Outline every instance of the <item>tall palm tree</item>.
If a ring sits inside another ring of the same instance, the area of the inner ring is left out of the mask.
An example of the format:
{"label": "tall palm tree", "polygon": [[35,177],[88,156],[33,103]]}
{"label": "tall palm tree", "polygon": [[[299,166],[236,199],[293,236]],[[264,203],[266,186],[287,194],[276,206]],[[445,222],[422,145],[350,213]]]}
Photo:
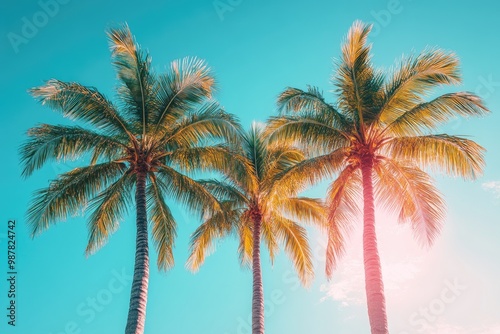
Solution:
{"label": "tall palm tree", "polygon": [[205,168],[221,168],[230,163],[224,147],[210,145],[224,140],[235,140],[240,130],[236,120],[220,108],[211,98],[214,81],[209,69],[202,60],[188,58],[172,62],[169,70],[164,74],[157,75],[151,70],[150,57],[137,46],[128,26],[108,30],[113,62],[117,71],[119,82],[117,91],[118,103],[114,104],[95,89],[78,84],[51,80],[44,85],[31,90],[31,95],[68,118],[85,123],[86,127],[43,124],[28,130],[29,139],[21,148],[22,161],[24,165],[23,176],[27,177],[51,159],[60,160],[82,157],[90,158],[90,164],[60,175],[48,187],[37,192],[28,210],[28,222],[34,237],[56,223],[78,212],[79,208],[89,209],[91,213],[88,219],[89,238],[86,253],[90,254],[99,249],[119,226],[130,206],[135,187],[135,200],[137,232],[135,265],[127,323],[125,333],[144,333],[149,274],[148,215],[151,223],[152,236],[158,255],[157,265],[160,270],[166,270],[174,265],[172,250],[176,233],[176,222],[164,199],[175,199],[191,210],[200,212],[201,216],[220,209],[218,202],[206,189],[177,169],[189,163],[183,158],[187,155],[197,155]]}
{"label": "tall palm tree", "polygon": [[192,271],[197,271],[212,248],[214,240],[233,234],[239,236],[239,253],[242,264],[251,266],[253,273],[252,334],[264,334],[264,303],[260,253],[261,239],[265,242],[273,260],[278,249],[279,243],[283,243],[286,251],[292,260],[299,277],[303,284],[307,284],[313,276],[313,268],[310,248],[308,244],[306,230],[297,221],[320,225],[325,223],[326,214],[324,206],[320,200],[296,196],[301,187],[291,187],[287,184],[297,180],[302,176],[293,169],[304,157],[303,152],[288,145],[269,145],[260,128],[254,125],[243,139],[243,154],[234,158],[239,160],[239,168],[229,173],[224,181],[210,180],[203,181],[204,187],[218,199],[223,210],[207,217],[192,236],[191,249],[188,266]]}
{"label": "tall palm tree", "polygon": [[[388,333],[383,284],[375,231],[374,196],[387,209],[398,214],[399,222],[409,222],[419,241],[430,244],[440,230],[444,213],[444,203],[431,178],[424,170],[429,167],[468,179],[474,179],[481,173],[484,166],[484,149],[473,141],[462,137],[432,133],[451,117],[483,115],[488,112],[479,97],[467,92],[450,93],[425,100],[435,87],[460,83],[459,63],[455,55],[437,49],[429,50],[402,60],[387,77],[373,67],[370,60],[370,45],[366,43],[371,26],[356,21],[351,28],[343,45],[337,71],[332,78],[337,98],[337,103],[327,103],[318,88],[310,87],[306,90],[287,88],[278,98],[278,107],[286,113],[272,119],[269,128],[272,140],[298,141],[307,146],[315,156],[302,164],[302,168],[317,176],[311,176],[310,183],[326,177],[339,176],[330,185],[327,196],[330,220],[333,227],[346,224],[354,219],[360,210],[357,202],[362,192],[364,225],[363,239],[365,279],[369,319],[372,333]],[[327,249],[327,275],[331,276],[336,260],[334,245],[331,241]]]}

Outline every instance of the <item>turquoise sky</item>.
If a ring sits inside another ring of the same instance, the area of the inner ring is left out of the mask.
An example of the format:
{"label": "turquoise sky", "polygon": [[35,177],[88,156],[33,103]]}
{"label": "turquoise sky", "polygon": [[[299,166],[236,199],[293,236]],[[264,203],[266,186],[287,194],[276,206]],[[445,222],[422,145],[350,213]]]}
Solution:
{"label": "turquoise sky", "polygon": [[[0,333],[33,334],[122,333],[125,326],[133,267],[135,231],[132,214],[102,250],[87,259],[84,254],[87,235],[85,217],[72,217],[31,241],[25,225],[25,209],[34,191],[44,186],[59,173],[71,168],[72,164],[50,164],[25,181],[20,178],[18,148],[25,138],[27,129],[39,123],[68,123],[61,116],[38,104],[26,91],[52,78],[94,86],[109,97],[113,97],[115,79],[104,29],[126,21],[142,47],[149,50],[156,70],[162,71],[172,60],[186,56],[197,56],[206,60],[214,71],[218,84],[217,99],[248,128],[252,121],[264,121],[273,114],[276,96],[287,86],[305,88],[307,84],[320,86],[329,100],[334,100],[329,83],[334,58],[340,56],[340,42],[355,19],[375,23],[371,37],[375,65],[388,69],[402,55],[417,52],[429,46],[454,51],[461,58],[463,83],[460,87],[447,87],[444,91],[470,90],[483,97],[492,113],[488,118],[452,121],[441,130],[453,134],[468,135],[487,149],[487,167],[483,177],[473,183],[434,174],[448,204],[446,228],[432,249],[419,249],[406,228],[397,227],[393,219],[379,212],[378,216],[383,272],[386,284],[391,333],[467,333],[486,334],[500,333],[500,289],[498,284],[500,248],[500,150],[497,134],[500,128],[500,27],[499,22],[500,4],[496,1],[452,2],[443,0],[337,1],[266,1],[262,0],[130,1],[25,0],[4,2],[0,4],[1,121],[3,162],[0,213],[0,310]],[[185,270],[189,237],[199,222],[181,210],[174,209],[180,228],[175,250],[176,267],[167,273],[159,273],[152,258],[146,333],[203,334],[248,334],[251,296],[251,272],[239,267],[235,240],[224,240],[196,275]],[[354,229],[345,258],[331,283],[324,280],[323,237],[313,232],[310,238],[315,255],[316,279],[309,289],[300,288],[287,258],[281,255],[272,267],[266,257],[263,262],[266,307],[266,334],[368,333],[368,324],[362,282],[359,229]],[[17,220],[17,321],[15,329],[7,325],[6,240],[8,219]],[[317,187],[310,194],[321,197],[325,187]]]}

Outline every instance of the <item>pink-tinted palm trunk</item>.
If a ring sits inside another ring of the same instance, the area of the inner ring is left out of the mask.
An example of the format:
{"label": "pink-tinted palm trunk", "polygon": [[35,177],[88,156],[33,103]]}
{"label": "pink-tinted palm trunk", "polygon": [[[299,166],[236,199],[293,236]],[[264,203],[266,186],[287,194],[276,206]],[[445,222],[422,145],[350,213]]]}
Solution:
{"label": "pink-tinted palm trunk", "polygon": [[361,167],[363,184],[364,210],[363,250],[365,277],[365,285],[367,300],[369,320],[372,334],[387,334],[388,330],[385,301],[383,281],[382,278],[380,258],[378,253],[377,242],[375,227],[375,222],[374,199],[372,178],[373,164],[373,156],[369,155],[362,159]]}
{"label": "pink-tinted palm trunk", "polygon": [[263,287],[261,266],[260,259],[260,242],[262,219],[260,212],[252,212],[253,228],[253,248],[252,259],[253,281],[252,313],[252,334],[264,334],[264,306]]}
{"label": "pink-tinted palm trunk", "polygon": [[125,330],[125,334],[143,334],[144,332],[146,313],[147,295],[149,276],[148,234],[147,218],[145,189],[146,185],[146,172],[137,172],[136,193],[136,200],[137,212],[136,223],[137,227],[136,246],[136,252],[133,281],[132,284],[127,325]]}

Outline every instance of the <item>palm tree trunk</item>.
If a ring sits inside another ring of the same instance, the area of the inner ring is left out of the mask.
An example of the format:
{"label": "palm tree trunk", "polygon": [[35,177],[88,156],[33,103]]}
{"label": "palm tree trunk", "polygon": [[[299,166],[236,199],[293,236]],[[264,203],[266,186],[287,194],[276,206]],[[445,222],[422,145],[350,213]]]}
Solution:
{"label": "palm tree trunk", "polygon": [[262,219],[260,212],[252,212],[253,228],[253,247],[252,258],[253,280],[252,316],[252,334],[264,334],[264,306],[263,287],[261,266],[260,259],[260,242]]}
{"label": "palm tree trunk", "polygon": [[363,185],[364,209],[363,251],[365,276],[365,287],[367,296],[368,312],[371,330],[371,334],[387,334],[388,330],[384,291],[380,260],[378,252],[375,225],[374,198],[372,178],[373,164],[373,156],[370,155],[362,159],[361,166]]}
{"label": "palm tree trunk", "polygon": [[147,293],[149,277],[148,233],[146,205],[146,196],[145,192],[146,182],[146,172],[137,172],[136,191],[136,200],[137,212],[136,223],[137,227],[136,246],[136,252],[133,281],[131,290],[131,294],[127,324],[125,334],[144,334],[147,298]]}

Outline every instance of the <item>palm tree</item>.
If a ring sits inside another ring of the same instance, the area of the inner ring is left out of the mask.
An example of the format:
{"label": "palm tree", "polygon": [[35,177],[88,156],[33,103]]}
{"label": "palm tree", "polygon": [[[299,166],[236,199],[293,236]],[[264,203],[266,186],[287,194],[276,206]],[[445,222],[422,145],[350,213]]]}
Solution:
{"label": "palm tree", "polygon": [[85,254],[91,254],[100,248],[117,228],[127,212],[135,189],[136,224],[137,228],[135,264],[128,317],[125,333],[144,333],[149,274],[148,215],[152,226],[152,237],[158,253],[157,265],[160,270],[166,270],[175,265],[172,250],[176,233],[176,222],[165,199],[170,198],[184,204],[189,210],[201,212],[201,216],[220,209],[219,204],[206,189],[177,169],[190,163],[184,159],[188,155],[197,155],[203,163],[202,168],[221,168],[230,163],[224,147],[209,144],[236,138],[240,130],[235,119],[220,108],[210,97],[215,84],[213,77],[203,61],[189,58],[172,62],[169,70],[164,74],[157,75],[151,70],[150,57],[137,46],[128,27],[108,30],[113,62],[120,80],[117,91],[118,103],[114,104],[95,89],[78,84],[51,80],[44,85],[31,90],[31,95],[68,118],[85,123],[87,127],[43,124],[28,130],[29,139],[21,148],[22,161],[24,165],[23,176],[27,177],[51,159],[60,160],[81,157],[90,158],[90,164],[60,175],[48,187],[37,192],[28,210],[28,222],[33,238],[55,223],[77,213],[80,207],[92,211],[88,219],[89,239]]}
{"label": "palm tree", "polygon": [[[365,279],[369,319],[372,333],[388,333],[383,284],[375,231],[374,198],[378,199],[384,208],[396,213],[400,222],[410,223],[417,240],[430,245],[440,230],[444,213],[444,203],[431,178],[424,170],[429,167],[468,179],[474,179],[481,173],[484,166],[484,149],[473,141],[462,137],[432,133],[442,124],[454,116],[481,116],[488,112],[479,97],[467,92],[450,93],[425,100],[435,87],[460,83],[459,63],[455,55],[436,49],[424,51],[417,56],[410,56],[397,65],[391,74],[386,76],[372,66],[370,59],[370,45],[366,43],[371,26],[355,21],[343,45],[337,71],[332,78],[337,98],[337,103],[327,103],[318,88],[310,87],[306,90],[288,88],[278,97],[278,108],[286,113],[271,119],[268,132],[272,140],[297,141],[308,147],[315,157],[302,163],[302,168],[313,174],[308,182],[338,175],[337,179],[331,183],[327,196],[330,222],[334,228],[351,222],[360,210],[357,202],[362,192],[364,225],[363,239]],[[337,258],[333,242],[327,248],[327,275],[331,277]]]}
{"label": "palm tree", "polygon": [[313,276],[313,266],[305,228],[299,225],[297,220],[320,225],[325,223],[326,214],[322,202],[316,199],[296,196],[300,188],[290,187],[288,183],[298,180],[301,176],[294,168],[305,157],[301,151],[288,145],[269,145],[260,128],[255,124],[243,139],[243,154],[234,158],[239,160],[239,168],[229,173],[224,181],[212,180],[203,181],[204,187],[218,199],[223,210],[207,217],[203,223],[192,236],[191,249],[187,267],[196,272],[203,263],[205,258],[212,249],[215,240],[233,234],[239,236],[239,252],[241,263],[253,267],[252,334],[264,334],[264,302],[262,276],[260,258],[260,247],[261,239],[266,243],[272,261],[281,242],[292,261],[302,283],[307,284]]}

